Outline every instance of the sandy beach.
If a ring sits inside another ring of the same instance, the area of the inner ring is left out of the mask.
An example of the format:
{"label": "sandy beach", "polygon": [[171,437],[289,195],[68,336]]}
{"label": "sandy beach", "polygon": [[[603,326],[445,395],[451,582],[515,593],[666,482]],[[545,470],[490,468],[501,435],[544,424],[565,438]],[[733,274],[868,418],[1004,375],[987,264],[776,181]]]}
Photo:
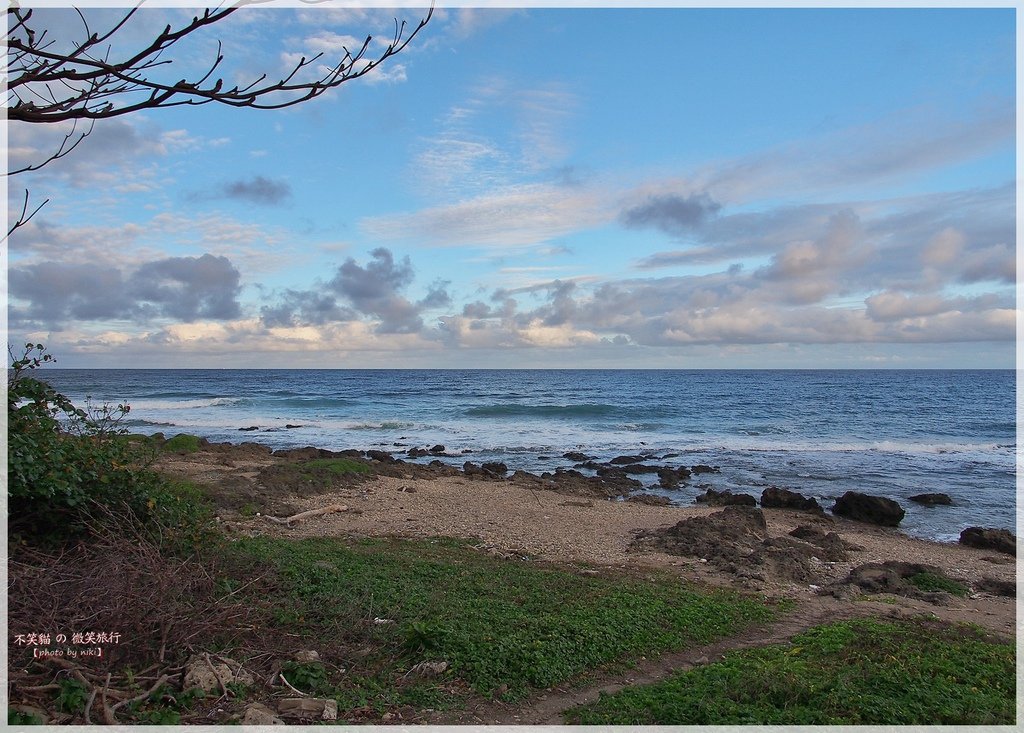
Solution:
{"label": "sandy beach", "polygon": [[[340,479],[331,485],[281,492],[281,483],[271,480],[294,463],[296,455],[285,457],[254,446],[217,446],[193,453],[161,457],[156,468],[209,486],[221,505],[219,520],[227,532],[240,535],[270,534],[294,538],[328,536],[448,537],[469,539],[481,551],[511,558],[575,566],[582,572],[599,572],[604,568],[675,573],[688,580],[793,599],[804,609],[850,608],[858,615],[884,606],[885,612],[931,613],[943,619],[975,622],[999,634],[1014,635],[1016,599],[977,587],[990,581],[1015,583],[1016,567],[1013,557],[990,550],[914,539],[897,530],[822,514],[776,509],[762,509],[769,541],[784,541],[797,526],[838,534],[848,550],[840,560],[809,558],[810,576],[797,581],[767,564],[754,574],[740,568],[725,569],[713,559],[665,552],[636,543],[638,535],[669,528],[684,520],[718,514],[723,508],[704,506],[650,506],[632,502],[564,494],[505,479],[469,477],[450,469],[440,476],[411,461],[380,465],[374,475],[358,481]],[[826,593],[860,565],[894,560],[932,566],[972,589],[965,597],[936,593],[927,599],[890,594]],[[268,520],[266,514],[283,517],[334,505],[343,505],[346,510],[309,518],[287,525]]]}

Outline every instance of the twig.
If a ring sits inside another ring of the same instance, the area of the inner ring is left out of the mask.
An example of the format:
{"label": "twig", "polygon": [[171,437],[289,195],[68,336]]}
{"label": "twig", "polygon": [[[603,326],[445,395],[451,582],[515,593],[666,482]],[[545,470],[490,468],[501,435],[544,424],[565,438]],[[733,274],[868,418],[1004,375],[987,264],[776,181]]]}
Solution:
{"label": "twig", "polygon": [[[90,714],[93,705],[98,692],[97,688],[93,688],[92,692],[91,692],[84,710],[84,720],[86,725],[92,725]],[[105,700],[106,691],[112,675],[108,673],[103,687],[104,699]]]}
{"label": "twig", "polygon": [[302,692],[289,683],[282,673],[277,674],[283,683],[295,693],[303,697],[307,697],[308,694]]}
{"label": "twig", "polygon": [[330,513],[347,511],[347,505],[335,504],[319,509],[302,512],[286,518],[275,517],[268,515],[264,515],[264,518],[275,523],[290,525],[294,522],[298,522],[311,517]]}
{"label": "twig", "polygon": [[169,680],[169,676],[164,673],[150,689],[134,697],[116,703],[111,710],[112,713],[118,709],[126,705],[144,700],[157,690]]}
{"label": "twig", "polygon": [[23,692],[40,692],[58,689],[60,689],[61,685],[54,683],[49,684],[23,687],[18,685],[18,691]]}
{"label": "twig", "polygon": [[223,679],[211,661],[208,653],[204,652],[203,657],[207,665],[217,680],[222,690],[222,697],[230,697],[231,694],[223,680]]}

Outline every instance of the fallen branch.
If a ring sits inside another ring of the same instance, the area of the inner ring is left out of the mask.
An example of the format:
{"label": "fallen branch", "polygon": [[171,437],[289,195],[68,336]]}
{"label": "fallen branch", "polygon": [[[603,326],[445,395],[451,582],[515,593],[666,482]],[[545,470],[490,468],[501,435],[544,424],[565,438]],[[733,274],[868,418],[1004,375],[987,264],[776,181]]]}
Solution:
{"label": "fallen branch", "polygon": [[303,692],[299,690],[289,683],[287,679],[284,677],[283,673],[279,673],[278,675],[282,682],[295,693],[303,697],[308,697],[308,694]]}
{"label": "fallen branch", "polygon": [[222,697],[229,697],[230,693],[223,679],[211,661],[208,653],[204,653],[203,657],[208,667],[212,673],[214,675],[222,690]]}
{"label": "fallen branch", "polygon": [[134,697],[119,702],[112,707],[111,713],[116,712],[117,709],[134,702],[138,702],[147,698],[156,691],[169,680],[169,676],[164,673],[150,689]]}
{"label": "fallen branch", "polygon": [[319,509],[301,512],[286,518],[282,518],[264,515],[264,518],[275,523],[290,525],[294,522],[301,521],[312,517],[331,513],[347,511],[348,507],[346,505],[336,504]]}

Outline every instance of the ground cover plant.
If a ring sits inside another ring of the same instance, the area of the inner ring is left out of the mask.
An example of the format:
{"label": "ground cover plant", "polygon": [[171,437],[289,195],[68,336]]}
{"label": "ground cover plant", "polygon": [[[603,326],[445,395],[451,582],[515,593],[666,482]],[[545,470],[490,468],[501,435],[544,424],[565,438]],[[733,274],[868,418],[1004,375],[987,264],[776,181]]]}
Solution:
{"label": "ground cover plant", "polygon": [[422,662],[446,662],[450,673],[480,693],[515,700],[534,688],[545,688],[623,658],[706,643],[772,618],[776,610],[761,600],[724,592],[699,592],[667,577],[660,580],[594,577],[528,562],[499,559],[473,551],[464,542],[440,539],[425,541],[365,540],[354,543],[332,538],[286,540],[266,538],[240,539],[231,549],[271,565],[280,583],[275,610],[282,624],[293,622],[291,632],[318,644],[328,635],[347,646],[370,645],[374,654],[351,668],[340,697],[360,696],[359,685],[389,688],[392,678]]}
{"label": "ground cover plant", "polygon": [[888,622],[870,620],[848,621],[817,627],[793,638],[792,643],[729,653],[723,661],[684,672],[656,684],[630,688],[567,712],[566,719],[570,723],[612,725],[724,725],[747,724],[784,725],[984,725],[1013,723],[1015,706],[1015,651],[1013,645],[990,639],[973,626],[943,624],[926,618]]}

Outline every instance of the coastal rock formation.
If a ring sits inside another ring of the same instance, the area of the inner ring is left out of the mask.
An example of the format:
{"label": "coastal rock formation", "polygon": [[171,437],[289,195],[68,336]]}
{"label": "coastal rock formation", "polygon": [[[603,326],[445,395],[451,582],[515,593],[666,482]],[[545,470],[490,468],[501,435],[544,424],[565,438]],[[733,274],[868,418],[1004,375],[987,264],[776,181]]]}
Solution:
{"label": "coastal rock formation", "polygon": [[899,504],[893,500],[852,491],[848,491],[838,499],[832,509],[833,514],[857,521],[892,527],[897,527],[906,513]]}
{"label": "coastal rock formation", "polygon": [[616,465],[622,465],[639,463],[645,460],[647,456],[639,455],[626,455],[622,456],[618,456],[610,460],[609,463]]}
{"label": "coastal rock formation", "polygon": [[669,489],[678,488],[681,483],[687,481],[691,476],[690,470],[684,467],[673,468],[669,467],[663,467],[658,470],[659,484],[661,487]]}
{"label": "coastal rock formation", "polygon": [[974,589],[979,592],[989,593],[993,595],[1008,597],[1016,597],[1016,584],[1011,581],[1001,580],[988,577],[984,577],[974,584]]}
{"label": "coastal rock formation", "polygon": [[816,499],[805,497],[797,492],[774,486],[770,486],[762,491],[760,502],[763,508],[778,508],[805,511],[823,512]]}
{"label": "coastal rock formation", "polygon": [[908,497],[910,500],[927,506],[952,505],[951,497],[944,493],[926,493]]}
{"label": "coastal rock formation", "polygon": [[694,474],[711,473],[720,473],[720,467],[714,467],[704,464],[698,464],[691,467],[690,471]]}
{"label": "coastal rock formation", "polygon": [[711,506],[746,506],[755,507],[757,503],[755,498],[746,494],[735,494],[729,490],[717,491],[709,487],[703,494],[698,495],[694,500],[698,503],[705,503]]}
{"label": "coastal rock formation", "polygon": [[588,461],[594,459],[592,457],[580,452],[568,452],[564,453],[562,457],[575,462],[583,462]]}
{"label": "coastal rock formation", "polygon": [[574,469],[557,468],[554,473],[546,472],[541,475],[540,479],[546,482],[545,487],[561,493],[581,496],[607,498],[616,498],[628,496],[632,491],[643,486],[640,481],[630,478],[623,472],[607,472],[603,475],[593,476],[587,476]]}
{"label": "coastal rock formation", "polygon": [[[687,519],[667,528],[640,532],[631,546],[638,548],[656,548],[667,553],[699,558],[745,581],[759,582],[774,579],[802,582],[813,580],[817,571],[815,560],[819,562],[830,552],[823,547],[793,537],[769,537],[763,513],[759,509],[746,506],[727,506],[723,511],[706,516]],[[833,540],[824,540],[825,544],[832,544]]]}
{"label": "coastal rock formation", "polygon": [[1007,530],[977,527],[970,527],[963,530],[959,538],[960,544],[983,549],[991,549],[1004,554],[1016,555],[1016,536]]}
{"label": "coastal rock formation", "polygon": [[368,458],[382,463],[389,464],[397,462],[397,460],[391,454],[384,451],[376,450],[368,450],[365,454]]}
{"label": "coastal rock formation", "polygon": [[489,462],[487,463],[483,463],[481,467],[484,471],[496,476],[504,476],[509,470],[507,465],[502,462]]}
{"label": "coastal rock formation", "polygon": [[848,559],[847,551],[858,551],[863,549],[861,546],[845,541],[835,532],[825,532],[817,528],[806,525],[800,525],[789,533],[791,536],[813,545],[821,549],[822,553],[820,557],[825,560],[832,562],[844,561]]}
{"label": "coastal rock formation", "polygon": [[848,594],[848,587],[854,587],[865,593],[886,593],[923,600],[939,605],[948,605],[951,595],[945,591],[923,590],[914,582],[914,578],[923,577],[940,580],[947,584],[954,586],[959,584],[947,576],[941,568],[932,565],[895,561],[888,561],[881,563],[873,562],[860,565],[852,569],[846,578],[819,591],[823,594],[841,596]]}

